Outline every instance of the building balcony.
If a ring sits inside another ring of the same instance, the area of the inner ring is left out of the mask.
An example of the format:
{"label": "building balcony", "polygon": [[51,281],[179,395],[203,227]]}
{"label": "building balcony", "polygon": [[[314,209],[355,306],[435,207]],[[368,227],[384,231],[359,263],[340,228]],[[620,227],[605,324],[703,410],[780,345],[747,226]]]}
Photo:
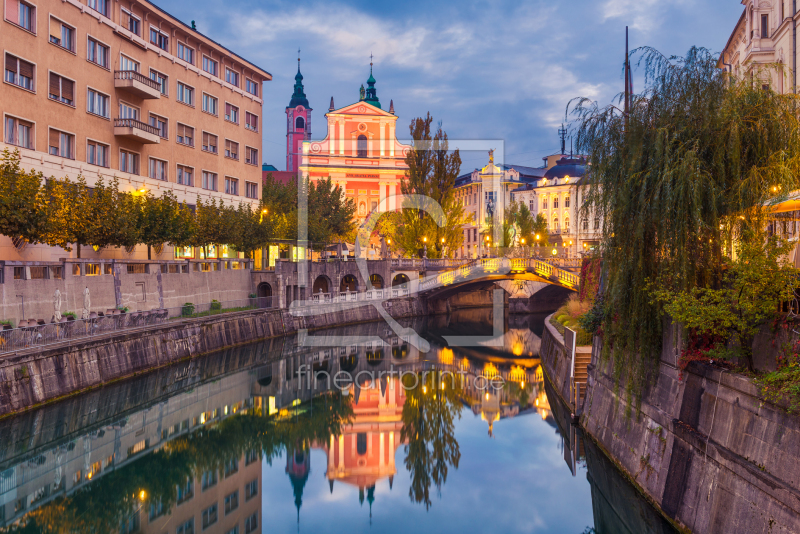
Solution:
{"label": "building balcony", "polygon": [[136,141],[143,144],[158,144],[160,141],[159,129],[146,123],[134,119],[120,118],[114,119],[114,135]]}
{"label": "building balcony", "polygon": [[114,76],[115,88],[125,91],[140,98],[149,99],[158,99],[161,95],[161,86],[159,82],[155,81],[136,71],[127,70],[121,71],[114,71]]}

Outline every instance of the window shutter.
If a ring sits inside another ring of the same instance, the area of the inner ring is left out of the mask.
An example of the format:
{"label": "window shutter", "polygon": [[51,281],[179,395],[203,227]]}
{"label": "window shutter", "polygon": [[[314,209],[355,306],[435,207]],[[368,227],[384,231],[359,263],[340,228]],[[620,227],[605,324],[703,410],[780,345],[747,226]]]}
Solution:
{"label": "window shutter", "polygon": [[19,0],[6,0],[5,6],[6,6],[5,18],[11,22],[19,25]]}
{"label": "window shutter", "polygon": [[212,147],[212,151],[215,152],[217,151],[217,137],[213,135],[209,135],[209,146]]}
{"label": "window shutter", "polygon": [[56,74],[51,72],[49,79],[49,90],[50,94],[54,95],[59,96],[61,95],[60,88],[60,77]]}
{"label": "window shutter", "polygon": [[56,130],[50,129],[49,132],[49,146],[54,147],[59,147],[59,136],[60,132]]}
{"label": "window shutter", "polygon": [[203,133],[202,144],[204,147],[208,147],[210,145],[209,138],[209,134],[204,132]]}
{"label": "window shutter", "polygon": [[190,127],[186,126],[184,128],[185,136],[185,140],[189,145],[194,146],[194,129]]}
{"label": "window shutter", "polygon": [[180,137],[185,137],[186,135],[186,128],[183,124],[178,124],[177,127],[177,135]]}
{"label": "window shutter", "polygon": [[17,74],[17,58],[9,54],[6,54],[5,65],[6,70],[10,71]]}
{"label": "window shutter", "polygon": [[34,67],[33,64],[27,62],[20,59],[19,64],[19,72],[21,76],[24,76],[29,78],[33,78]]}
{"label": "window shutter", "polygon": [[124,27],[126,30],[130,30],[130,14],[123,10],[121,11],[120,24],[120,25]]}
{"label": "window shutter", "polygon": [[229,118],[231,114],[231,104],[227,103],[225,105],[225,112],[226,118]]}
{"label": "window shutter", "polygon": [[66,100],[74,101],[74,82],[67,80],[62,78],[62,94],[63,98],[68,99]]}
{"label": "window shutter", "polygon": [[62,33],[61,28],[61,23],[51,17],[50,20],[50,36],[60,41]]}

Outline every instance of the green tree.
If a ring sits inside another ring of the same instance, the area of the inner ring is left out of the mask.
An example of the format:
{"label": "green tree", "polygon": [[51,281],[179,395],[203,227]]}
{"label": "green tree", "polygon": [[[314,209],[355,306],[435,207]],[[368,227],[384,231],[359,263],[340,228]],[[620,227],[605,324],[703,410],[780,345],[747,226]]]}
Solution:
{"label": "green tree", "polygon": [[536,217],[532,227],[532,243],[537,243],[546,248],[549,241],[549,228],[547,219],[543,214],[539,213]]}
{"label": "green tree", "polygon": [[43,242],[46,232],[47,222],[46,199],[42,181],[42,175],[33,171],[27,172],[20,167],[20,158],[18,150],[11,152],[5,148],[0,159],[0,234],[15,238],[22,238],[31,243]]}
{"label": "green tree", "polygon": [[588,99],[579,99],[573,111],[577,119],[577,147],[592,163],[587,174],[586,215],[592,209],[604,222],[605,301],[608,312],[603,320],[604,357],[614,353],[615,375],[639,399],[644,386],[656,374],[662,343],[663,305],[650,297],[646,288],[656,281],[666,290],[677,292],[720,287],[727,246],[749,224],[760,233],[764,206],[787,192],[797,189],[800,175],[800,125],[797,114],[798,96],[764,90],[749,77],[739,81],[717,67],[717,57],[703,48],[691,48],[685,57],[666,57],[651,48],[641,49],[641,62],[645,67],[645,92],[633,96],[627,116],[615,104],[600,108]]}
{"label": "green tree", "polygon": [[454,374],[442,379],[440,374],[425,372],[416,376],[405,374],[402,379],[407,398],[402,411],[402,425],[400,441],[407,443],[405,447],[406,457],[404,463],[411,476],[409,495],[412,501],[424,503],[426,510],[431,506],[430,489],[432,484],[440,491],[447,479],[449,467],[458,468],[461,455],[459,445],[454,433],[455,419],[461,416],[462,405],[457,392]]}
{"label": "green tree", "polygon": [[[423,245],[423,238],[427,238],[428,256],[433,258],[442,257],[446,247],[451,253],[463,244],[463,232],[462,227],[467,221],[463,208],[456,198],[454,187],[461,163],[459,150],[450,151],[447,134],[443,131],[440,123],[433,134],[430,128],[433,120],[429,112],[426,117],[413,119],[409,128],[412,140],[412,147],[405,160],[408,167],[405,178],[400,184],[403,195],[419,195],[431,200],[424,201],[404,199],[402,207],[402,221],[392,238],[395,244],[404,251],[407,256],[414,256]],[[425,212],[426,205],[432,207],[434,203],[440,205],[443,212],[442,220],[436,220]]]}
{"label": "green tree", "polygon": [[[774,237],[764,240],[760,234],[755,234],[737,245],[737,257],[724,272],[722,282],[719,287],[694,287],[681,291],[666,289],[655,289],[654,294],[657,301],[662,303],[667,314],[693,332],[694,336],[717,341],[718,349],[723,347],[730,338],[737,339],[739,350],[749,370],[753,372],[752,342],[762,323],[776,316],[781,302],[792,299],[798,271],[785,260],[794,245]],[[702,348],[716,348],[711,346]]]}
{"label": "green tree", "polygon": [[177,246],[187,244],[191,241],[192,229],[187,211],[188,207],[179,203],[176,197],[171,191],[167,190],[159,197],[155,197],[148,191],[144,196],[140,197],[140,242],[148,247],[148,259],[151,259],[151,247],[166,244]]}
{"label": "green tree", "polygon": [[334,185],[330,177],[316,181],[310,184],[308,190],[308,205],[309,239],[314,242],[328,242],[335,239],[339,239],[348,234],[355,228],[354,216],[356,211],[356,206],[353,200],[345,197],[344,192],[339,185]]}

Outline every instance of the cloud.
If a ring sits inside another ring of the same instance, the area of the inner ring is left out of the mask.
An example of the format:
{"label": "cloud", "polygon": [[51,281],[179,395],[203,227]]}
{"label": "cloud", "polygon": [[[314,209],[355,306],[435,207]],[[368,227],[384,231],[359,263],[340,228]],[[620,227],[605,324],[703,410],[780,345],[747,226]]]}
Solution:
{"label": "cloud", "polygon": [[[633,21],[630,27],[643,31],[651,31],[660,25],[663,21],[663,14],[666,3],[661,0],[606,0],[602,5],[601,9],[604,22],[610,19],[622,18],[626,18]],[[671,0],[668,3],[670,8],[675,8],[678,4],[683,4],[686,0]]]}

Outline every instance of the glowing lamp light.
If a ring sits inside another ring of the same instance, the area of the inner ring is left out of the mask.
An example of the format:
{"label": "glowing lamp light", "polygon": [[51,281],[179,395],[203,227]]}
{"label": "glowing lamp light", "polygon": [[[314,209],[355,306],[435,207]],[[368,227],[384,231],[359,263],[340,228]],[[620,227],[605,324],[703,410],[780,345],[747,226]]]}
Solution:
{"label": "glowing lamp light", "polygon": [[552,255],[554,256],[558,254],[557,248],[554,248],[552,251]]}
{"label": "glowing lamp light", "polygon": [[391,239],[389,239],[391,238],[387,239],[387,244],[390,245],[391,243]]}
{"label": "glowing lamp light", "polygon": [[427,243],[427,239],[428,241],[427,237],[423,237],[423,242]]}
{"label": "glowing lamp light", "polygon": [[146,499],[147,495],[146,491],[145,490],[141,490],[139,493],[139,499],[143,501]]}
{"label": "glowing lamp light", "polygon": [[525,242],[525,240],[526,239],[522,238],[521,242],[524,246]]}
{"label": "glowing lamp light", "polygon": [[423,393],[427,393],[427,387],[425,386],[423,386]]}
{"label": "glowing lamp light", "polygon": [[445,388],[445,383],[443,380],[441,384],[441,389],[444,390]]}
{"label": "glowing lamp light", "polygon": [[523,381],[521,382],[520,383],[520,388],[524,388],[525,386],[525,382]]}
{"label": "glowing lamp light", "polygon": [[443,236],[441,239],[441,243],[444,243],[445,242],[445,238]]}
{"label": "glowing lamp light", "polygon": [[262,214],[267,214],[268,212],[268,210],[267,209],[263,209],[262,212]]}
{"label": "glowing lamp light", "polygon": [[490,397],[490,394],[488,393],[485,394],[485,399],[488,401]]}
{"label": "glowing lamp light", "polygon": [[141,194],[145,194],[146,193],[146,189],[144,188],[142,188],[137,191]]}
{"label": "glowing lamp light", "polygon": [[535,238],[537,241],[540,240],[540,235],[538,234],[536,234]]}

